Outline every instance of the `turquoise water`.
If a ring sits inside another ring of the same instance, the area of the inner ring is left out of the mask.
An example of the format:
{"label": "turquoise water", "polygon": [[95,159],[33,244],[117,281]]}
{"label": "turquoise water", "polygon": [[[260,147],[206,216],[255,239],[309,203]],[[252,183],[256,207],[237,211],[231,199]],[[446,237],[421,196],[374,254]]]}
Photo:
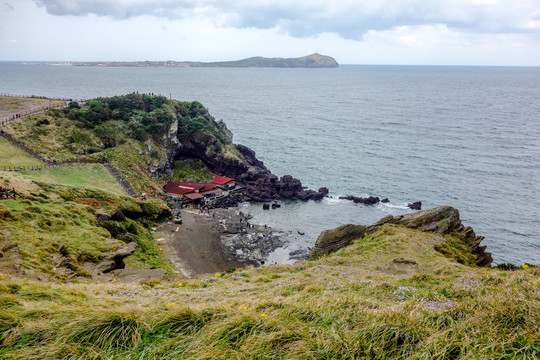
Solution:
{"label": "turquoise water", "polygon": [[[423,209],[445,204],[458,208],[465,225],[472,226],[477,234],[486,236],[484,243],[493,254],[496,263],[507,262],[540,264],[540,187],[537,182],[540,175],[540,68],[388,66],[343,66],[337,69],[106,68],[30,65],[15,63],[0,63],[0,93],[71,98],[87,98],[116,95],[135,91],[158,93],[182,100],[197,100],[203,103],[217,119],[223,119],[235,135],[234,141],[253,148],[269,169],[278,175],[291,174],[313,189],[327,185],[332,197],[317,203],[290,203],[278,210],[263,212],[256,204],[248,208],[259,222],[278,228],[300,230],[307,234],[292,239],[291,249],[311,246],[320,231],[346,223],[369,224],[388,214],[406,213],[406,202],[423,201]],[[363,206],[336,199],[341,195],[389,197],[390,205]]]}

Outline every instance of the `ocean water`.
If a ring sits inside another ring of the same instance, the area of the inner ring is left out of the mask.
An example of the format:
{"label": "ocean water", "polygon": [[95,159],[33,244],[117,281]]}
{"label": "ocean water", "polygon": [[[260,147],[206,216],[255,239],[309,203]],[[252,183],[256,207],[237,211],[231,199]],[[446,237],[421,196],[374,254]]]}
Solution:
{"label": "ocean water", "polygon": [[[101,96],[111,96],[135,91],[156,93],[181,100],[197,100],[205,105],[216,119],[223,119],[234,134],[234,141],[251,147],[270,170],[278,175],[292,174],[310,188],[329,187],[331,197],[318,202],[289,202],[279,209],[264,212],[258,204],[244,205],[244,210],[252,213],[257,221],[279,229],[306,232],[292,238],[288,249],[275,254],[278,262],[290,250],[311,247],[320,231],[347,223],[370,224],[388,214],[395,215],[410,212],[405,205],[409,202],[422,201],[424,209],[441,205],[450,205],[457,208],[465,225],[472,226],[476,233],[486,237],[483,243],[493,255],[496,263],[508,262],[540,264],[540,97],[540,68],[513,67],[367,66],[342,66],[337,69],[308,69],[144,68],[111,68],[56,66],[0,62],[0,93],[84,99]],[[388,197],[392,203],[365,206],[338,199],[340,195]]]}

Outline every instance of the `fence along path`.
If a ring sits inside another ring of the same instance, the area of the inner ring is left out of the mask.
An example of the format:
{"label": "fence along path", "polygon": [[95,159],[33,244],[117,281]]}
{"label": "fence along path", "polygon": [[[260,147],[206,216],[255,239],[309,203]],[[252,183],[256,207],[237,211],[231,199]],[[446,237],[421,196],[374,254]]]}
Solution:
{"label": "fence along path", "polygon": [[50,105],[50,104],[39,107],[36,107],[30,110],[23,112],[16,113],[11,115],[0,118],[0,127],[8,124],[14,121],[23,117],[56,108],[62,108],[67,106],[69,102],[73,101],[77,102],[81,104],[87,101],[83,99],[75,100],[77,99],[56,98],[52,98],[37,96],[28,96],[8,94],[0,94],[0,96],[7,97],[15,97],[32,98],[50,100],[63,101],[63,104]]}
{"label": "fence along path", "polygon": [[115,167],[111,163],[107,162],[105,158],[93,160],[89,159],[80,159],[68,160],[60,162],[52,161],[41,156],[31,150],[8,134],[1,130],[0,135],[1,136],[13,145],[21,149],[30,155],[46,164],[45,166],[29,166],[25,168],[23,167],[11,167],[0,169],[6,171],[40,170],[53,168],[54,167],[72,165],[79,165],[93,163],[102,163],[105,167],[122,187],[128,195],[134,198],[139,198],[134,190],[131,186],[121,175]]}

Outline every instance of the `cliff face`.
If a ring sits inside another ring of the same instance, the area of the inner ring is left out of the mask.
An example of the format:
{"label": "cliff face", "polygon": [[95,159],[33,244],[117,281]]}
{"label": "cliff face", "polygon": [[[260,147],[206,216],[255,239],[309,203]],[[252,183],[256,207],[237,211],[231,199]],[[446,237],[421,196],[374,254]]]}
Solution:
{"label": "cliff face", "polygon": [[[425,232],[432,232],[436,234],[445,234],[457,236],[462,243],[468,246],[476,258],[475,265],[486,267],[490,267],[493,260],[491,254],[485,251],[487,246],[479,246],[484,237],[476,235],[471,227],[465,227],[460,220],[458,210],[449,206],[442,206],[435,208],[398,216],[387,216],[371,226],[355,225],[344,225],[335,229],[322,232],[319,236],[315,245],[310,252],[310,256],[313,257],[320,253],[330,253],[342,247],[349,245],[354,239],[361,238],[376,231],[384,225],[389,224],[401,225],[409,228],[421,230]],[[435,245],[436,250],[445,253],[442,248]]]}
{"label": "cliff face", "polygon": [[[155,178],[159,178],[166,175],[172,176],[172,169],[174,165],[174,161],[180,150],[180,142],[178,138],[178,120],[174,120],[167,128],[165,132],[161,137],[158,146],[162,146],[163,150],[159,155],[159,159],[156,161],[149,164],[149,175]],[[149,153],[153,153],[156,146],[149,139],[146,143]]]}

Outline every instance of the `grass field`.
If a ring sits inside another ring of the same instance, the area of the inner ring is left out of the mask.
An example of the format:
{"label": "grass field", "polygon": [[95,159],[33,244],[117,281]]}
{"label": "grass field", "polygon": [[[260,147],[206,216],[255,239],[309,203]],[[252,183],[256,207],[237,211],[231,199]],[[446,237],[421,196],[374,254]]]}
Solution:
{"label": "grass field", "polygon": [[102,164],[87,164],[85,165],[75,165],[63,166],[36,171],[22,171],[13,174],[31,180],[55,184],[60,184],[98,189],[116,194],[125,196],[127,195],[121,186]]}
{"label": "grass field", "polygon": [[51,107],[59,105],[65,105],[65,102],[61,100],[56,100],[39,98],[27,97],[22,97],[0,96],[0,118],[12,115],[18,113],[24,113],[32,110],[38,108],[45,106],[49,106]]}
{"label": "grass field", "polygon": [[[540,353],[539,268],[527,267],[514,271],[479,268],[456,263],[436,252],[431,245],[445,240],[436,235],[399,227],[385,226],[381,231],[357,240],[347,248],[317,260],[288,265],[277,265],[216,274],[189,280],[179,277],[174,280],[141,284],[71,284],[67,286],[29,282],[19,282],[0,276],[0,319],[0,356],[9,359],[69,358],[86,359],[377,359],[443,360],[472,359],[537,359]],[[414,255],[422,271],[416,274],[393,274],[378,270],[376,266],[385,266],[392,257]]]}
{"label": "grass field", "polygon": [[36,166],[44,165],[44,163],[32,157],[22,150],[14,146],[7,141],[3,138],[0,138],[0,170],[6,169],[6,168]]}

